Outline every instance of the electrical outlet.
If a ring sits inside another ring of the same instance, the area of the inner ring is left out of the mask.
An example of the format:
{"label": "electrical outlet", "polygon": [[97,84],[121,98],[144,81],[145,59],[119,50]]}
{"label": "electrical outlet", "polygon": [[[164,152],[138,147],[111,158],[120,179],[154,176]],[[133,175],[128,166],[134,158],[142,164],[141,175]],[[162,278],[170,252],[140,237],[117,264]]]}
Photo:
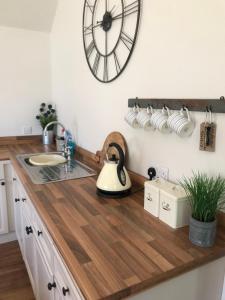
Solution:
{"label": "electrical outlet", "polygon": [[26,135],[31,135],[32,133],[32,126],[24,126],[23,129],[23,134]]}
{"label": "electrical outlet", "polygon": [[165,167],[159,167],[157,171],[159,171],[155,173],[158,174],[155,176],[162,178],[166,180],[168,180],[169,174],[169,169]]}
{"label": "electrical outlet", "polygon": [[169,178],[169,169],[165,167],[163,167],[156,165],[152,164],[154,165],[150,166],[156,170],[156,174],[155,178],[162,178],[166,180],[170,179]]}

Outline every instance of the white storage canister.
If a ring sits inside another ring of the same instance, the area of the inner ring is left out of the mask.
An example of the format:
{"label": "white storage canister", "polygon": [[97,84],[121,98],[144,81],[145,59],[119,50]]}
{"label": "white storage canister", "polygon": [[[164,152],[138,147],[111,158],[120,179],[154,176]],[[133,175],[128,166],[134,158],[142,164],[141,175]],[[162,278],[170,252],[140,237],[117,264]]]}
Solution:
{"label": "white storage canister", "polygon": [[159,216],[160,220],[161,220],[166,223],[173,228],[179,228],[188,225],[189,221],[190,213],[190,207],[189,202],[184,189],[181,186],[173,184],[166,188],[161,189],[160,194],[160,203]]}
{"label": "white storage canister", "polygon": [[151,181],[146,181],[144,185],[145,185],[144,200],[144,209],[156,217],[159,217],[160,199],[160,190],[163,186],[164,187],[166,188],[169,184],[169,182],[163,179],[159,178],[156,179]]}

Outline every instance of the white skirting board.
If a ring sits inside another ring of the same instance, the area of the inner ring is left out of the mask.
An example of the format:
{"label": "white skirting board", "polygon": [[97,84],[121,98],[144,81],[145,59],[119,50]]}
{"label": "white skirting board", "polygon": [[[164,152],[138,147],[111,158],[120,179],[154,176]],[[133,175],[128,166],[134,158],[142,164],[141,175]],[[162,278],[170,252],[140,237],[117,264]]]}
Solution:
{"label": "white skirting board", "polygon": [[17,240],[16,233],[14,232],[10,232],[10,233],[2,235],[0,235],[0,244],[6,243]]}
{"label": "white skirting board", "polygon": [[169,280],[162,283],[152,288],[128,298],[130,300],[184,300],[225,300],[225,297],[221,298],[222,296],[224,279],[225,267],[225,258],[222,258],[205,265]]}

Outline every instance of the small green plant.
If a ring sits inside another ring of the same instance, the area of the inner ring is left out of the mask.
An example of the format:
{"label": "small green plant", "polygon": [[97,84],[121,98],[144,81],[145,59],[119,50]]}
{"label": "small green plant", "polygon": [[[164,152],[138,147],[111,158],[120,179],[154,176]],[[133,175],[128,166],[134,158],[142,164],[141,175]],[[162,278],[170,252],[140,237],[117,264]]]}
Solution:
{"label": "small green plant", "polygon": [[[40,121],[41,126],[43,129],[47,126],[46,125],[53,121],[57,121],[57,119],[56,110],[54,109],[53,108],[51,104],[47,105],[46,103],[42,103],[39,110],[40,113],[36,116],[36,119]],[[54,126],[55,125],[52,125],[48,127],[48,130],[53,130]]]}
{"label": "small green plant", "polygon": [[222,177],[218,176],[216,178],[212,177],[208,177],[207,175],[199,173],[193,173],[193,177],[189,178],[184,178],[180,183],[185,190],[190,202],[191,207],[192,211],[192,217],[197,220],[203,222],[211,222],[215,220],[218,209],[224,208],[225,202],[225,181]]}

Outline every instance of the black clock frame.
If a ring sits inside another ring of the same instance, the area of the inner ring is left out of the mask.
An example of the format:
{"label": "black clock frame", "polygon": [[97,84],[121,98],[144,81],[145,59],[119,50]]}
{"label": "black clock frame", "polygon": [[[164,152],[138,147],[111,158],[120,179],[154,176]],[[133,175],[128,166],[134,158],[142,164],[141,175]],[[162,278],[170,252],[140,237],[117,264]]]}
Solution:
{"label": "black clock frame", "polygon": [[[136,13],[137,11],[137,19],[135,29],[135,33],[133,39],[133,44],[131,48],[129,49],[127,45],[124,43],[127,48],[128,48],[129,52],[129,54],[126,60],[126,61],[118,73],[118,64],[119,66],[118,58],[116,62],[115,60],[116,65],[117,75],[112,78],[112,79],[108,80],[100,79],[95,73],[93,67],[95,66],[91,66],[91,65],[88,58],[87,50],[85,42],[85,31],[87,28],[85,29],[85,12],[87,5],[85,4],[89,1],[87,0],[84,1],[83,16],[83,44],[85,52],[85,56],[90,70],[93,76],[99,81],[103,83],[109,83],[115,80],[122,74],[129,62],[135,46],[137,38],[140,20],[141,4],[141,0],[137,0],[131,3],[130,5],[131,5],[136,2],[138,7]],[[98,0],[95,0],[94,7],[93,5],[92,26],[91,33],[93,38],[94,46],[98,54],[104,58],[109,56],[113,53],[114,53],[121,39],[121,36],[123,31],[124,21],[124,17],[125,17],[132,13],[133,12],[126,14],[124,12],[124,4],[123,0],[121,0],[122,8],[122,14],[121,12],[122,20],[121,27],[119,36],[117,41],[114,47],[111,52],[106,55],[104,55],[99,51],[95,38],[94,32],[93,29],[97,26],[93,24],[94,18],[94,13],[96,6]],[[107,30],[103,29],[106,33],[111,27]]]}

